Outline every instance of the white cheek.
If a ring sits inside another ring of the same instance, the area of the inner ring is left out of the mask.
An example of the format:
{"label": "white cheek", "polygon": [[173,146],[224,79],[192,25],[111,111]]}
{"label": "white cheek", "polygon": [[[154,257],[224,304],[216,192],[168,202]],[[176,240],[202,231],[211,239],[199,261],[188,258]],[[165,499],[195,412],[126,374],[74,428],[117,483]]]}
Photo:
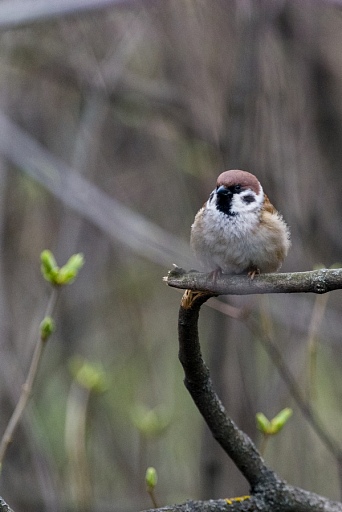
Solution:
{"label": "white cheek", "polygon": [[210,197],[207,203],[206,208],[206,209],[215,211],[216,213],[217,209],[216,210],[217,197],[216,190],[214,190],[210,196]]}
{"label": "white cheek", "polygon": [[[264,196],[262,189],[261,189],[258,195],[251,191],[245,191],[239,194],[234,194],[232,200],[232,204],[231,211],[235,213],[250,213],[259,211],[261,206],[263,202]],[[255,201],[251,202],[246,202],[243,198],[248,195],[248,196],[253,195]]]}

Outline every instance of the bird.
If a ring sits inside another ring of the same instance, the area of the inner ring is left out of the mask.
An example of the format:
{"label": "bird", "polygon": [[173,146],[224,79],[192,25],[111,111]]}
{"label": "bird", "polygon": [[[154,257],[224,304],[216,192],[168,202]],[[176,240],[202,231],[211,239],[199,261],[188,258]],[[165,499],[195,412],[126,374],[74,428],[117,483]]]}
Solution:
{"label": "bird", "polygon": [[281,215],[271,203],[256,176],[246,171],[234,169],[225,171],[218,176],[216,187],[211,193],[207,201],[196,215],[191,228],[190,246],[202,270],[213,274],[214,278],[219,274],[238,274],[247,273],[253,280],[256,274],[275,272],[279,270],[287,254],[291,244],[289,228]]}

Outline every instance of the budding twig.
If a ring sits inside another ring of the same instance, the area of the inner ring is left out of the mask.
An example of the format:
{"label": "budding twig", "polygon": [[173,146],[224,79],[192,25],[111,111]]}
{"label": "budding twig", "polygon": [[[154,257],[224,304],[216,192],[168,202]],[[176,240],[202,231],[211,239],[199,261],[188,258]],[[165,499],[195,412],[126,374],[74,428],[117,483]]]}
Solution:
{"label": "budding twig", "polygon": [[[26,380],[22,387],[22,392],[3,435],[0,444],[0,468],[1,466],[8,446],[12,440],[14,432],[20,420],[31,394],[34,382],[38,371],[39,365],[46,342],[46,333],[42,331],[36,343],[30,366]],[[44,318],[49,318],[54,310],[58,296],[58,289],[53,287],[46,309]]]}

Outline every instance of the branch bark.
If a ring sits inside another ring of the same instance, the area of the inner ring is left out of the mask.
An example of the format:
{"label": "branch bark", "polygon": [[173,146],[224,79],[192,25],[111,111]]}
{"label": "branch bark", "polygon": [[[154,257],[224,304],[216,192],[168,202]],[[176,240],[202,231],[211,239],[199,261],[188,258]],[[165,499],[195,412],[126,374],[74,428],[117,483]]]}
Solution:
{"label": "branch bark", "polygon": [[4,500],[0,497],[0,512],[14,512]]}
{"label": "branch bark", "polygon": [[195,403],[208,425],[214,437],[244,475],[253,489],[258,488],[259,480],[268,481],[270,485],[275,483],[275,474],[268,469],[253,443],[246,434],[242,432],[228,416],[213,387],[208,368],[202,358],[198,335],[198,320],[200,307],[211,295],[205,294],[195,295],[187,290],[183,297],[179,313],[178,333],[179,337],[179,358],[185,373],[184,383]]}
{"label": "branch bark", "polygon": [[156,509],[145,510],[144,512],[253,512],[257,511],[264,512],[280,512],[284,511],[289,512],[340,512],[342,506],[340,503],[330,501],[325,498],[292,486],[286,484],[280,489],[276,488],[270,490],[267,502],[266,503],[262,495],[257,495],[249,497],[203,501],[188,501],[182,504],[167,506]]}
{"label": "branch bark", "polygon": [[314,293],[321,294],[342,288],[342,268],[334,269],[322,269],[304,272],[264,274],[258,275],[253,279],[246,275],[235,275],[221,274],[212,278],[209,274],[193,271],[187,272],[182,268],[175,266],[164,279],[169,286],[188,290],[208,292],[214,295],[240,295],[255,294],[278,293]]}

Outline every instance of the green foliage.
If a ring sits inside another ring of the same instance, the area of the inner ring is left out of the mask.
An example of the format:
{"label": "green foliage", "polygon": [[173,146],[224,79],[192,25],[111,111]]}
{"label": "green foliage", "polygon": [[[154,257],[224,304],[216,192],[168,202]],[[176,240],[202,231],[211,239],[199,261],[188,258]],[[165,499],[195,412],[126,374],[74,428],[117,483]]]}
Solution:
{"label": "green foliage", "polygon": [[256,416],[257,428],[265,435],[274,435],[278,433],[285,425],[292,415],[293,413],[292,409],[288,408],[285,408],[276,415],[272,420],[268,420],[268,418],[262,413],[257,413]]}
{"label": "green foliage", "polygon": [[43,276],[47,281],[56,286],[60,286],[72,283],[75,279],[79,271],[82,267],[84,263],[84,259],[83,255],[79,253],[71,256],[65,265],[60,268],[57,264],[55,258],[53,254],[50,250],[44,250],[41,254],[41,271]]}

